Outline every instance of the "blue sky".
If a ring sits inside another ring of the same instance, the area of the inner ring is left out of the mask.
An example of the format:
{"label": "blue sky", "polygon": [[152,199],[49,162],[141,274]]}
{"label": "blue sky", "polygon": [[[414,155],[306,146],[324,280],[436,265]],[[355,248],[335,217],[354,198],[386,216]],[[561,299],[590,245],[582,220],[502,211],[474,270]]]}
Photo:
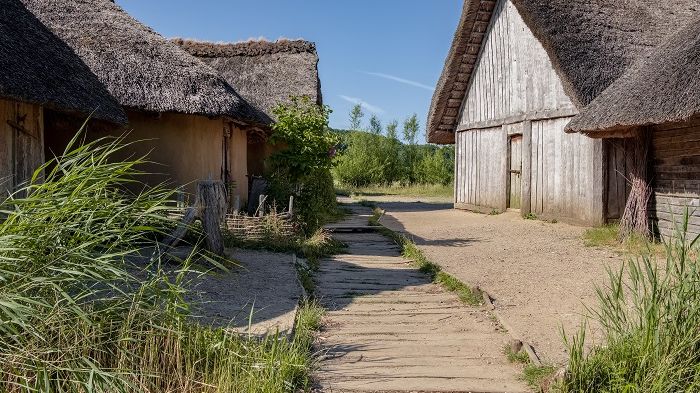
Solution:
{"label": "blue sky", "polygon": [[361,102],[366,112],[365,123],[373,112],[386,124],[393,119],[401,120],[415,112],[424,128],[434,86],[440,74],[460,13],[463,0],[199,0],[117,0],[129,13],[167,37],[178,37],[204,40],[233,42],[262,37],[273,40],[281,37],[302,38],[316,42],[320,59],[319,67],[324,100],[333,110],[331,126],[343,129],[349,125],[348,114],[354,102]]}

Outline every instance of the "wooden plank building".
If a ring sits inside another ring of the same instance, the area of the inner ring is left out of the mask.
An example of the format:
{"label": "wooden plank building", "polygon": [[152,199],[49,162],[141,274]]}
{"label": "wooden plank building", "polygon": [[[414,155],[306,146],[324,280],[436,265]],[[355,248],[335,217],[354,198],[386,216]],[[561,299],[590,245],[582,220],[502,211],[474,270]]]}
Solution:
{"label": "wooden plank building", "polygon": [[690,19],[697,8],[697,1],[671,0],[663,4],[650,0],[615,2],[520,0],[465,0],[462,16],[432,102],[428,122],[428,139],[431,143],[456,144],[455,178],[455,207],[481,211],[519,209],[524,216],[531,213],[541,217],[593,225],[620,218],[624,208],[626,189],[624,153],[615,147],[616,143],[563,132],[569,121],[622,74],[635,60],[660,43],[671,25]]}
{"label": "wooden plank building", "polygon": [[56,131],[50,126],[45,126],[45,113],[51,112],[58,118],[85,117],[91,113],[95,119],[115,124],[125,124],[127,119],[121,108],[105,87],[75,53],[29,12],[19,0],[0,0],[0,198],[4,198],[24,185],[44,162],[44,146],[46,138]]}
{"label": "wooden plank building", "polygon": [[[246,157],[246,129],[252,125],[265,123],[265,116],[246,102],[217,72],[154,31],[133,18],[111,0],[22,0],[25,5],[46,25],[75,51],[123,107],[128,117],[128,128],[90,128],[89,137],[94,138],[110,135],[117,136],[128,130],[127,141],[137,141],[127,153],[131,155],[147,155],[154,164],[142,169],[148,172],[147,182],[153,185],[165,182],[193,193],[196,180],[208,179],[221,180],[232,186],[230,191],[243,199],[247,196],[246,167],[240,164]],[[48,149],[60,151],[77,128],[67,124],[48,141]]]}
{"label": "wooden plank building", "polygon": [[648,138],[643,143],[649,143],[647,177],[652,190],[649,212],[658,233],[666,238],[670,238],[683,223],[685,211],[689,212],[688,233],[691,238],[700,234],[700,15],[686,24],[679,24],[680,29],[671,35],[649,55],[641,58],[621,77],[600,95],[569,124],[567,131],[583,133],[591,137],[626,145],[625,155],[632,158],[635,138]]}

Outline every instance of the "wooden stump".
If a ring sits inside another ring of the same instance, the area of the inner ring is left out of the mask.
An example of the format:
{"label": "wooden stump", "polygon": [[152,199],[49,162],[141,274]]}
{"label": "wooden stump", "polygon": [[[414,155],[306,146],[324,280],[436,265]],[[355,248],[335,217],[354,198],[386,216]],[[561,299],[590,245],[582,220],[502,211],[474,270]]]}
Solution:
{"label": "wooden stump", "polygon": [[221,232],[221,225],[225,218],[227,208],[226,195],[226,190],[223,182],[215,181],[200,181],[197,185],[197,193],[194,205],[187,210],[184,216],[173,233],[168,236],[163,242],[164,246],[163,254],[174,248],[187,233],[196,219],[201,221],[206,240],[206,246],[209,251],[221,256],[224,256],[224,249],[223,238]]}
{"label": "wooden stump", "polygon": [[203,229],[206,236],[206,244],[208,250],[218,255],[223,255],[224,251],[224,246],[220,228],[225,216],[226,210],[226,191],[223,182],[207,181],[200,181],[197,186],[197,195],[195,207],[198,211],[198,216],[202,222]]}

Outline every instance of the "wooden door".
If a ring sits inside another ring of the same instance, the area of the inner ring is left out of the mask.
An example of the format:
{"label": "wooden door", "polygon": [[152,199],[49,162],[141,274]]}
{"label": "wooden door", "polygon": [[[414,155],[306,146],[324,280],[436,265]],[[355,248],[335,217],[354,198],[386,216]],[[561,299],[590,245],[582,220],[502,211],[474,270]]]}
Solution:
{"label": "wooden door", "polygon": [[522,135],[514,135],[509,138],[509,170],[508,193],[508,208],[521,209],[521,195],[522,159]]}
{"label": "wooden door", "polygon": [[4,100],[0,100],[0,198],[24,186],[32,177],[36,169],[43,164],[43,114],[40,106]]}

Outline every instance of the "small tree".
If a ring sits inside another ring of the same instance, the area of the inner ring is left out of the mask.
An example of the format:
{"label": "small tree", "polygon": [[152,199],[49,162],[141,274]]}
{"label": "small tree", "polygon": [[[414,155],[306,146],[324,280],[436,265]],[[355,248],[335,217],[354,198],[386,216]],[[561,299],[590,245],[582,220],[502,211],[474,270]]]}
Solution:
{"label": "small tree", "polygon": [[287,148],[274,154],[271,158],[272,162],[288,168],[293,180],[303,179],[309,171],[318,170],[327,170],[332,167],[335,149],[339,142],[339,137],[328,128],[328,119],[331,112],[329,106],[319,106],[312,102],[308,96],[294,97],[288,105],[278,105],[273,111],[278,120],[272,127],[274,131],[269,141],[273,144],[282,143]]}
{"label": "small tree", "polygon": [[383,156],[385,157],[384,178],[384,182],[390,184],[399,181],[402,175],[401,154],[401,143],[398,139],[398,123],[395,119],[386,126],[386,138],[383,143]]}
{"label": "small tree", "polygon": [[329,107],[316,105],[308,96],[293,97],[289,104],[278,105],[273,111],[278,120],[273,126],[273,133],[270,143],[286,146],[283,150],[277,152],[270,157],[270,193],[283,207],[291,194],[296,196],[296,211],[308,230],[313,230],[322,223],[323,217],[334,210],[336,205],[332,178],[330,174],[340,139],[328,126],[328,121],[331,111]]}
{"label": "small tree", "polygon": [[356,131],[361,129],[362,118],[364,117],[364,113],[360,104],[355,104],[350,113],[350,129]]}
{"label": "small tree", "polygon": [[417,116],[415,113],[403,122],[403,133],[404,139],[407,144],[404,157],[407,177],[404,179],[410,184],[416,183],[417,180],[416,175],[417,156],[416,139],[420,126]]}
{"label": "small tree", "polygon": [[381,135],[383,127],[382,126],[381,122],[377,116],[373,114],[370,118],[369,131],[373,134],[377,135]]}
{"label": "small tree", "polygon": [[386,136],[390,139],[398,139],[398,122],[395,119],[386,126]]}

